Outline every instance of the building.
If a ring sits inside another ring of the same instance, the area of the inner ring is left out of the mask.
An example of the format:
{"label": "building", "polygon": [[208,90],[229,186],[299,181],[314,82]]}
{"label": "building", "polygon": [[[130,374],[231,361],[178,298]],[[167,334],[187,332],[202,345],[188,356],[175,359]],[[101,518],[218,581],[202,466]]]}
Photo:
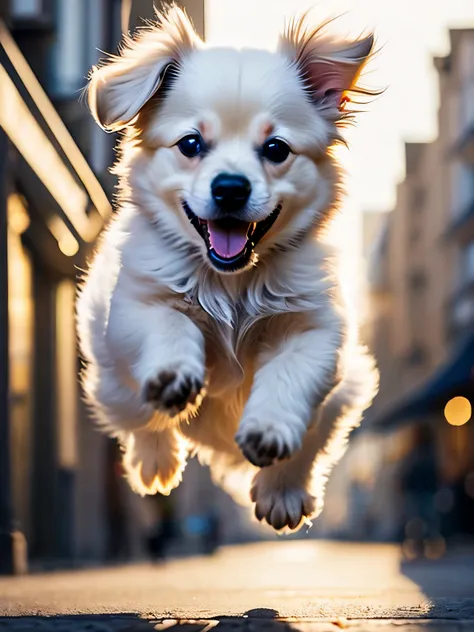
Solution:
{"label": "building", "polygon": [[370,290],[368,341],[375,353],[381,372],[380,392],[369,414],[365,427],[381,434],[374,440],[386,456],[377,466],[370,510],[372,525],[387,537],[397,537],[403,527],[405,499],[410,490],[405,485],[407,464],[416,452],[430,449],[437,479],[434,501],[444,536],[474,534],[474,422],[470,419],[474,400],[474,257],[474,30],[452,30],[451,35],[451,54],[435,60],[440,82],[439,134],[433,143],[407,143],[406,148],[406,178],[399,184],[396,207],[387,217],[372,250],[369,268]]}
{"label": "building", "polygon": [[[81,431],[83,415],[77,381],[78,367],[74,327],[75,279],[93,243],[111,212],[110,202],[98,175],[106,170],[106,146],[94,133],[77,105],[77,91],[84,81],[85,66],[90,60],[82,57],[82,41],[71,39],[71,20],[64,15],[65,3],[13,1],[2,5],[0,28],[0,142],[2,191],[1,196],[2,283],[0,301],[3,309],[1,414],[2,474],[0,482],[2,513],[2,569],[22,564],[19,559],[21,544],[26,536],[31,556],[46,559],[72,559],[77,551],[77,505],[88,503],[91,529],[98,528],[100,497],[85,499],[81,491],[87,476],[94,476],[94,467],[100,467],[100,452],[91,446],[89,469],[80,467],[84,436]],[[82,148],[74,138],[81,138]]]}
{"label": "building", "polygon": [[[90,68],[104,51],[115,51],[122,32],[153,16],[153,0],[11,0],[0,4],[0,264],[0,572],[21,571],[25,566],[27,545],[30,561],[55,564],[143,555],[143,534],[157,515],[156,508],[132,495],[117,468],[118,455],[115,443],[100,435],[89,421],[83,407],[77,379],[81,364],[77,357],[74,321],[75,283],[99,233],[110,216],[115,181],[109,173],[116,138],[99,130],[79,98]],[[177,514],[191,540],[200,509],[192,502],[193,491],[217,502],[200,503],[210,511],[217,504],[219,513],[228,517],[223,526],[227,539],[242,538],[244,518],[225,496],[216,496],[206,471],[193,464],[182,488],[176,496]],[[191,0],[183,4],[204,37],[204,0]]]}

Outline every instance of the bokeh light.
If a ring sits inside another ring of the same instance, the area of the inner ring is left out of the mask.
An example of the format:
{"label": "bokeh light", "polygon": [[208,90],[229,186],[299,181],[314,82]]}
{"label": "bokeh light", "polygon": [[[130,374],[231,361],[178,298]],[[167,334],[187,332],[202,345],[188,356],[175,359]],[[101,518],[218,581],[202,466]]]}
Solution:
{"label": "bokeh light", "polygon": [[8,198],[8,225],[17,235],[21,235],[30,225],[30,219],[26,209],[24,199],[19,195],[15,193],[10,195]]}
{"label": "bokeh light", "polygon": [[445,419],[450,425],[457,426],[461,426],[467,423],[471,419],[472,411],[472,407],[470,401],[466,398],[461,396],[457,396],[448,401],[444,410]]}
{"label": "bokeh light", "polygon": [[465,491],[468,496],[474,499],[474,471],[471,471],[467,476],[465,480]]}
{"label": "bokeh light", "polygon": [[79,245],[76,239],[70,234],[66,234],[58,241],[58,245],[61,252],[67,256],[73,256],[77,253],[79,249]]}
{"label": "bokeh light", "polygon": [[424,554],[427,559],[435,560],[441,558],[446,552],[446,543],[444,538],[440,536],[440,537],[428,540],[424,543]]}

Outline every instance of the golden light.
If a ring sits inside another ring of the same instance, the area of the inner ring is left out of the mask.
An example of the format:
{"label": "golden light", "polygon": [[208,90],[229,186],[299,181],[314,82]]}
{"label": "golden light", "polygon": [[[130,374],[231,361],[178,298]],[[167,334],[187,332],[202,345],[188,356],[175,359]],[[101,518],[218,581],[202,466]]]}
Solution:
{"label": "golden light", "polygon": [[58,243],[58,246],[62,253],[68,256],[73,256],[79,251],[79,244],[66,225],[58,216],[52,216],[48,222],[48,227]]}
{"label": "golden light", "polygon": [[7,212],[8,210],[8,225],[17,235],[21,235],[30,225],[30,219],[23,200],[21,196],[15,193],[10,195],[8,198]]}
{"label": "golden light", "polygon": [[27,107],[5,69],[0,66],[0,90],[2,97],[0,104],[0,124],[25,159],[68,217],[78,232],[86,242],[96,236],[90,234],[87,212],[87,197],[84,191],[80,188],[55,149]]}
{"label": "golden light", "polygon": [[457,426],[461,426],[467,423],[471,419],[472,413],[472,408],[471,404],[467,398],[461,396],[457,396],[448,401],[444,410],[445,419],[450,425]]}
{"label": "golden light", "polygon": [[59,240],[58,245],[59,248],[63,254],[69,257],[73,256],[77,253],[79,249],[79,245],[76,239],[69,233]]}
{"label": "golden light", "polygon": [[78,455],[77,440],[78,412],[77,401],[78,403],[76,360],[77,356],[75,330],[75,304],[76,290],[74,282],[66,278],[58,284],[56,294],[56,373],[57,395],[57,439],[58,461],[62,467],[72,469],[77,466]]}
{"label": "golden light", "polygon": [[[32,97],[36,106],[82,182],[99,214],[105,219],[109,217],[111,208],[106,195],[88,163],[76,144],[63,121],[53,106],[46,93],[25,59],[5,25],[0,20],[0,41],[5,51],[22,82]],[[2,92],[3,102],[6,98],[6,92]],[[73,215],[79,216],[80,212],[79,208]],[[93,240],[96,235],[92,235],[89,240]],[[65,213],[71,207],[66,206]],[[22,129],[17,129],[19,135]]]}

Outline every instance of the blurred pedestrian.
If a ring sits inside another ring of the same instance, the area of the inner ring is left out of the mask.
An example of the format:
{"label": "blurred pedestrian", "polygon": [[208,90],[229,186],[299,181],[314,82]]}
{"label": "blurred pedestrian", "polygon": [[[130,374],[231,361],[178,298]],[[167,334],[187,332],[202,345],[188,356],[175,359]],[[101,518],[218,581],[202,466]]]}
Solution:
{"label": "blurred pedestrian", "polygon": [[400,485],[404,506],[404,537],[411,542],[414,553],[423,554],[426,543],[439,538],[439,518],[435,505],[435,496],[438,489],[438,475],[436,461],[436,453],[432,431],[428,425],[419,425],[414,428],[414,446],[402,465],[400,476]]}
{"label": "blurred pedestrian", "polygon": [[145,537],[147,550],[152,560],[157,561],[165,559],[171,545],[178,536],[178,528],[176,520],[174,502],[171,496],[164,496],[159,493],[154,496],[148,496],[144,499],[155,516],[154,522]]}

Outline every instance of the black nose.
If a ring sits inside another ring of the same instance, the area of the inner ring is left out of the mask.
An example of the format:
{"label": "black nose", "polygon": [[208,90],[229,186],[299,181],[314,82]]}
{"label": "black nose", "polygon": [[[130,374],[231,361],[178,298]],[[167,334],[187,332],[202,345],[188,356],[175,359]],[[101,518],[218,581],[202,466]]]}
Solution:
{"label": "black nose", "polygon": [[215,177],[211,184],[211,190],[213,198],[217,206],[224,212],[233,212],[242,208],[249,198],[251,191],[251,184],[245,176],[239,175],[221,173]]}

